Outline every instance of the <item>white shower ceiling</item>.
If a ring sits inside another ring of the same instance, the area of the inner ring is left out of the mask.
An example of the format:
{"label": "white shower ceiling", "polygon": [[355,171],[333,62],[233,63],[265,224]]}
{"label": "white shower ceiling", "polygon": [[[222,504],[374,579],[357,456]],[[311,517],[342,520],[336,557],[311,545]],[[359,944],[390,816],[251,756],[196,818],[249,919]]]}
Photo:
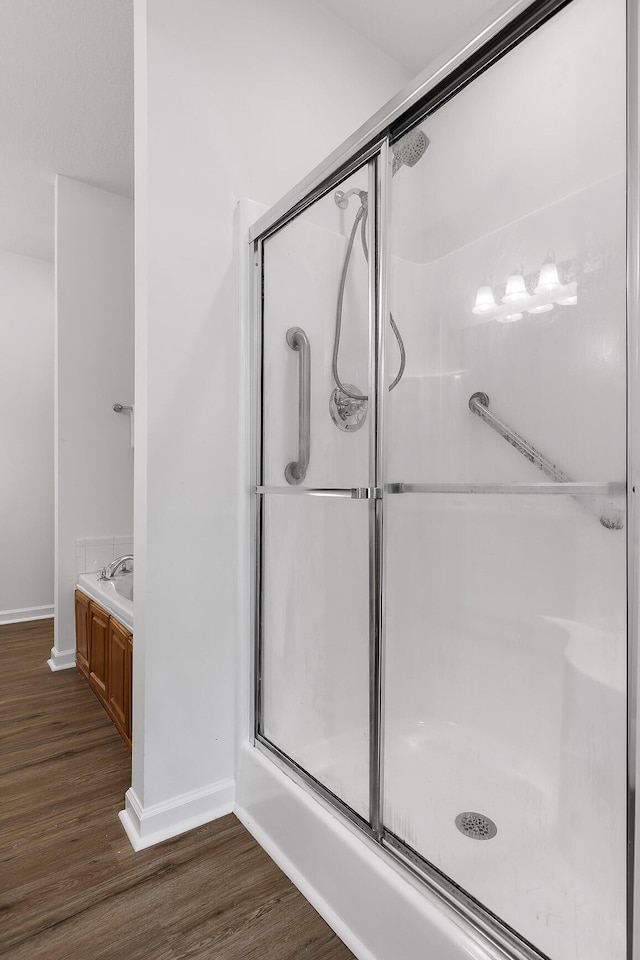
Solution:
{"label": "white shower ceiling", "polygon": [[415,75],[463,35],[479,20],[485,21],[490,10],[497,15],[512,5],[512,0],[456,0],[397,0],[393,4],[386,0],[316,0],[325,8]]}
{"label": "white shower ceiling", "polygon": [[53,259],[54,215],[54,175],[60,173],[130,197],[133,189],[133,55],[132,0],[0,0],[0,152],[2,175],[0,179],[0,247],[35,257]]}

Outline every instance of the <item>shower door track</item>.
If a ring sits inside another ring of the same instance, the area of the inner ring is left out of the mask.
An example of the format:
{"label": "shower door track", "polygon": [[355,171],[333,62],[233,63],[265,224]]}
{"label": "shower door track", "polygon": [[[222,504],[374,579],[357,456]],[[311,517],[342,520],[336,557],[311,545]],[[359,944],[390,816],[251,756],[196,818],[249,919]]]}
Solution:
{"label": "shower door track", "polygon": [[507,483],[487,482],[436,482],[418,483],[396,482],[388,483],[384,487],[318,488],[310,487],[256,486],[255,493],[259,494],[340,498],[363,500],[382,499],[383,493],[398,495],[426,493],[430,494],[471,495],[522,495],[526,496],[551,495],[598,497],[618,497],[626,495],[626,481],[567,481],[565,482],[511,482]]}
{"label": "shower door track", "polygon": [[[389,154],[389,145],[438,107],[572,0],[518,0],[452,57],[445,57],[424,73],[418,85],[402,92],[254,224],[248,233],[254,268],[253,317],[252,523],[255,560],[252,605],[254,625],[252,727],[254,745],[293,780],[314,794],[319,803],[337,814],[384,858],[415,876],[442,901],[444,907],[462,919],[510,960],[545,960],[546,955],[382,825],[381,745],[383,704],[384,582],[382,555],[384,495],[417,494],[491,494],[604,497],[626,497],[628,669],[627,912],[627,960],[640,960],[640,932],[632,906],[638,868],[635,850],[636,788],[637,643],[640,564],[638,556],[640,521],[636,492],[640,477],[636,437],[640,429],[640,339],[637,332],[640,321],[640,156],[638,51],[640,46],[639,0],[627,0],[627,481],[619,482],[492,484],[383,482],[382,407],[384,403],[381,321],[377,323],[377,339],[371,352],[374,418],[379,429],[372,431],[372,459],[375,464],[373,484],[364,487],[290,489],[263,484],[262,373],[263,241],[340,183],[342,179],[377,154]],[[369,499],[371,583],[378,585],[372,593],[370,614],[371,640],[370,702],[371,762],[369,821],[364,819],[261,733],[262,590],[264,501],[269,494]],[[387,238],[378,236],[377,282],[373,297],[379,317],[385,316]],[[379,221],[388,200],[383,196],[376,230],[387,230]],[[385,169],[378,191],[387,189],[388,174]]]}

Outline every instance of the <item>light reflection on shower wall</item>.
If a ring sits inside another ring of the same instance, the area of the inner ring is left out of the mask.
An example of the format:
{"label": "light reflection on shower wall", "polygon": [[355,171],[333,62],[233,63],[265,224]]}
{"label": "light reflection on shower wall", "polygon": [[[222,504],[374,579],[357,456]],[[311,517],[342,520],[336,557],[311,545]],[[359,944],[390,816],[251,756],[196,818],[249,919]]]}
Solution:
{"label": "light reflection on shower wall", "polygon": [[[606,530],[585,506],[567,496],[415,495],[388,497],[386,520],[386,643],[385,820],[390,829],[554,960],[622,960],[625,954],[626,656],[625,530]],[[578,481],[621,481],[625,475],[625,149],[624,4],[577,0],[421,125],[432,141],[428,154],[409,179],[393,180],[393,270],[391,304],[407,346],[407,375],[387,401],[387,479],[391,482],[543,482],[546,477],[468,410],[469,396],[480,389],[489,395],[492,411]],[[505,324],[474,316],[472,309],[480,283],[499,284],[520,264],[526,276],[538,270],[550,247],[578,281],[578,303]],[[495,820],[496,838],[480,843],[458,833],[454,817],[469,809]]]}

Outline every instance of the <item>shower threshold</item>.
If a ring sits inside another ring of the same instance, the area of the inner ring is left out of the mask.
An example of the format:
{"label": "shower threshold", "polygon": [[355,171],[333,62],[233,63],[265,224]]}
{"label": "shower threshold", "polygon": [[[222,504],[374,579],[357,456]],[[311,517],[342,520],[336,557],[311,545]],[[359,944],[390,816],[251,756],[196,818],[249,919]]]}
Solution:
{"label": "shower threshold", "polygon": [[[526,768],[520,759],[503,745],[463,725],[432,719],[406,719],[386,724],[385,737],[384,819],[387,832],[518,932],[551,960],[598,960],[625,955],[624,876],[615,876],[616,858],[606,843],[594,847],[592,838],[581,848],[562,827],[566,804],[563,796],[543,782],[541,772]],[[355,730],[311,745],[296,762],[365,818],[368,777],[366,761],[367,731]],[[494,822],[498,829],[488,842],[474,842],[455,825],[461,811],[473,812]],[[592,829],[586,817],[584,830]]]}

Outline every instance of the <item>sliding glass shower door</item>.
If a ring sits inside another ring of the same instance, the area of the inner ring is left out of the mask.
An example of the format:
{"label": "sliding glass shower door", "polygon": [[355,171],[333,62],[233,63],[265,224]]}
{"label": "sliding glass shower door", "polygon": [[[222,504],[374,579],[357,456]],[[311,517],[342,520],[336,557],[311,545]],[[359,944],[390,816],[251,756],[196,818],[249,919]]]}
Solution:
{"label": "sliding glass shower door", "polygon": [[[373,319],[370,297],[372,265],[367,258],[373,243],[373,213],[367,208],[377,166],[373,160],[263,241],[262,340],[262,453],[260,499],[262,539],[258,735],[364,820],[369,821],[369,685],[370,611],[369,555],[372,418],[367,399],[371,392],[370,338]],[[336,375],[349,393],[337,393]]]}
{"label": "sliding glass shower door", "polygon": [[627,955],[627,689],[625,1],[618,0],[534,4],[540,17],[515,26],[416,100],[355,145],[353,154],[254,234],[257,286],[255,736],[260,745],[493,939],[506,956],[560,960],[624,960]]}
{"label": "sliding glass shower door", "polygon": [[576,0],[421,123],[431,142],[425,159],[408,178],[393,178],[393,311],[403,316],[407,361],[404,379],[386,400],[387,476],[389,487],[385,513],[386,624],[384,818],[391,845],[409,848],[554,960],[622,960],[625,955],[626,812],[625,261],[625,3]]}

